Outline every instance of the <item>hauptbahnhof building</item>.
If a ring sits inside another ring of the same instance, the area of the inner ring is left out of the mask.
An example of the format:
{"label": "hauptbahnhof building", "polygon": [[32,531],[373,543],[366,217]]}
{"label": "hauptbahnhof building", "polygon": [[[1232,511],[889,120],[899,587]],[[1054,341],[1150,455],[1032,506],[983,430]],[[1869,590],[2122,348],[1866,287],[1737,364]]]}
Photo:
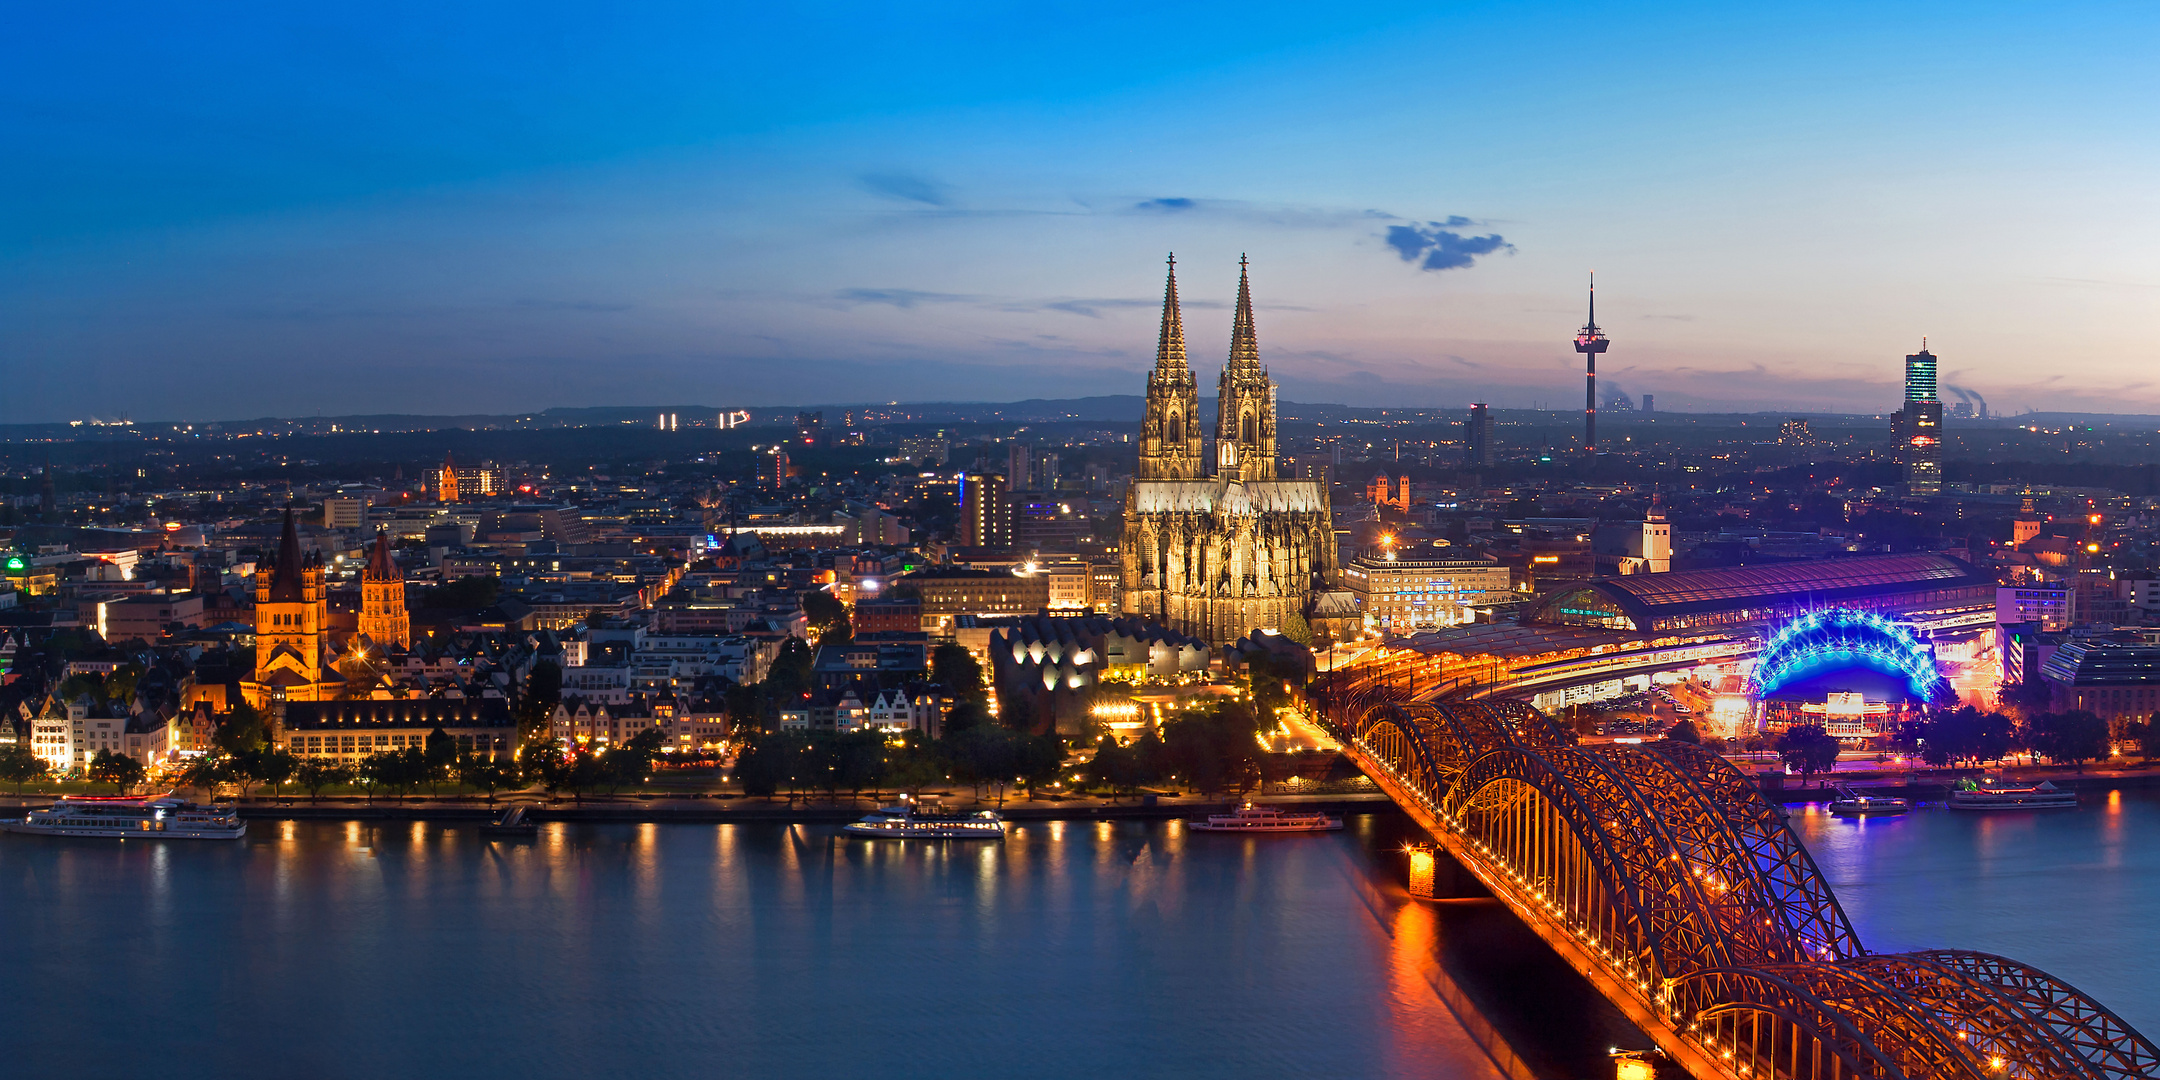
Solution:
{"label": "hauptbahnhof building", "polygon": [[1939,643],[1976,639],[1993,628],[1996,581],[1956,558],[1934,554],[1898,554],[1618,576],[1559,586],[1513,622],[1449,628],[1393,642],[1439,664],[1438,681],[1450,692],[1472,696],[1522,696],[1547,709],[1612,695],[1657,672],[1737,663],[1754,657],[1775,627],[1806,612],[1840,608],[1870,612],[1905,623]]}

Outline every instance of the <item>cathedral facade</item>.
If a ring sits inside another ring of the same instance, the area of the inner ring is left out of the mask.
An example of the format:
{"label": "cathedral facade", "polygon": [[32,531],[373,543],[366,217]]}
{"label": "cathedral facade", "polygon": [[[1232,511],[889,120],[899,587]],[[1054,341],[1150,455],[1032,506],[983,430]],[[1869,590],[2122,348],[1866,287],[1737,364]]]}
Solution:
{"label": "cathedral facade", "polygon": [[1219,380],[1213,449],[1210,454],[1198,413],[1197,383],[1187,363],[1173,262],[1168,278],[1156,363],[1150,375],[1136,471],[1125,500],[1122,556],[1123,611],[1156,619],[1172,629],[1224,646],[1254,631],[1300,624],[1310,595],[1332,579],[1335,567],[1334,536],[1327,492],[1322,481],[1277,478],[1275,387],[1260,361],[1246,269],[1243,259],[1229,357]]}

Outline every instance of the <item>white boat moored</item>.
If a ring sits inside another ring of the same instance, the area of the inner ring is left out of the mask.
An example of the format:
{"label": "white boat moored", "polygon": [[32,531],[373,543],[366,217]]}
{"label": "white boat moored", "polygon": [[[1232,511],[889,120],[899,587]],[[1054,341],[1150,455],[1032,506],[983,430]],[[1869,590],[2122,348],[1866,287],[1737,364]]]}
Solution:
{"label": "white boat moored", "polygon": [[47,836],[159,839],[237,839],[245,835],[246,825],[232,805],[204,805],[169,796],[131,797],[63,796],[49,808],[29,811],[21,819],[0,821],[0,831]]}

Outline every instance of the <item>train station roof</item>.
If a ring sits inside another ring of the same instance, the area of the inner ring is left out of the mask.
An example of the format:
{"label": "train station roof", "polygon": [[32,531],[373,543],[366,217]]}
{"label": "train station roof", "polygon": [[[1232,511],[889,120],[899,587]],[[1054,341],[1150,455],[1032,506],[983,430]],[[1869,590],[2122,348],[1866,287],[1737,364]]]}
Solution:
{"label": "train station roof", "polygon": [[1917,600],[1946,589],[1991,589],[1996,582],[1958,559],[1938,554],[1917,553],[1814,560],[1624,576],[1587,581],[1553,591],[1524,621],[1558,625],[1615,625],[1624,621],[1639,631],[1666,629],[1691,618],[1730,617],[1909,595]]}

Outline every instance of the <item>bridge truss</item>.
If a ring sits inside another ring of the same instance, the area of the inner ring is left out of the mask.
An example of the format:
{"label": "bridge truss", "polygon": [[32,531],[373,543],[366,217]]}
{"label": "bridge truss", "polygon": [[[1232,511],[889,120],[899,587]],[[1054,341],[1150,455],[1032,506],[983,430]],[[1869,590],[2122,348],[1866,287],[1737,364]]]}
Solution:
{"label": "bridge truss", "polygon": [[1959,951],[1871,955],[1783,817],[1748,778],[1716,754],[1687,743],[1578,746],[1573,733],[1520,700],[1444,701],[1448,685],[1417,664],[1398,672],[1376,663],[1325,675],[1317,685],[1325,718],[1356,762],[1462,864],[1699,1080],[2105,1078],[2160,1077],[2160,1050],[2103,1006],[2057,978],[2003,957]]}

